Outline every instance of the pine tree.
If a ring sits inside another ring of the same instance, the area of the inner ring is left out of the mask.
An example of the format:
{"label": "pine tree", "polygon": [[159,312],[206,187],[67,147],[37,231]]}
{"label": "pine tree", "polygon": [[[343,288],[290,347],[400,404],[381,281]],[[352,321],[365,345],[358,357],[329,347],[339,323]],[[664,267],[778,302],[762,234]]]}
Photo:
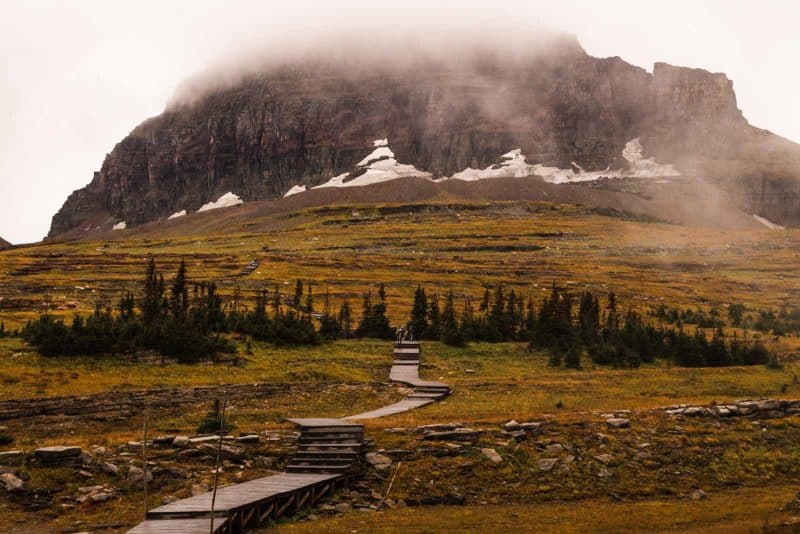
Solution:
{"label": "pine tree", "polygon": [[339,314],[339,322],[341,325],[343,338],[349,338],[353,335],[352,328],[352,314],[348,296],[345,296],[344,300],[340,307]]}
{"label": "pine tree", "polygon": [[159,285],[156,272],[156,266],[154,258],[151,256],[149,259],[145,278],[144,289],[140,306],[143,316],[143,322],[148,325],[153,323],[159,315],[161,306],[161,295],[159,292]]}
{"label": "pine tree", "polygon": [[428,328],[428,302],[424,289],[419,285],[415,292],[411,315],[411,333],[414,339],[420,339],[426,332]]}
{"label": "pine tree", "polygon": [[312,285],[310,282],[308,285],[308,290],[306,298],[305,312],[309,314],[313,313],[313,302]]}
{"label": "pine tree", "polygon": [[438,294],[434,293],[429,302],[428,323],[428,327],[424,336],[425,339],[434,340],[439,340],[441,337],[441,310],[440,310]]}
{"label": "pine tree", "polygon": [[451,289],[447,295],[443,312],[441,318],[441,341],[448,345],[459,346],[464,346],[464,338],[458,324],[456,316],[453,291]]}
{"label": "pine tree", "polygon": [[355,331],[355,337],[367,337],[372,332],[373,326],[373,320],[372,315],[373,311],[371,290],[367,290],[363,295],[361,320]]}
{"label": "pine tree", "polygon": [[483,297],[481,303],[479,307],[479,310],[484,312],[488,311],[489,307],[490,297],[490,292],[488,288],[486,288],[484,292]]}
{"label": "pine tree", "polygon": [[171,308],[172,316],[177,319],[181,319],[185,318],[188,308],[188,289],[186,273],[186,263],[182,259],[174,281],[170,290],[171,298]]}
{"label": "pine tree", "polygon": [[296,282],[294,294],[293,305],[296,309],[300,309],[302,302],[304,291],[303,283],[301,280],[297,280]]}

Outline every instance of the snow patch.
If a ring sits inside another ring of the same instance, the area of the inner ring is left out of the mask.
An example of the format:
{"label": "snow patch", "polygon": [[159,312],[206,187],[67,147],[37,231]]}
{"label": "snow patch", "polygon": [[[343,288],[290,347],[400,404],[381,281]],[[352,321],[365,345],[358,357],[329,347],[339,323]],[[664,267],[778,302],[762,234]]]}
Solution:
{"label": "snow patch", "polygon": [[362,172],[350,181],[344,181],[352,175],[348,172],[331,178],[326,182],[311,189],[331,187],[358,187],[378,183],[386,182],[405,177],[418,177],[431,179],[432,175],[428,172],[422,171],[411,165],[398,163],[393,152],[388,146],[388,139],[381,139],[373,141],[374,150],[356,165],[357,169]]}
{"label": "snow patch", "polygon": [[642,154],[643,148],[640,142],[640,138],[637,137],[627,143],[622,152],[623,158],[628,162],[629,168],[625,175],[626,176],[642,178],[665,177],[672,177],[682,175],[671,164],[663,165],[656,162],[654,157],[645,159]]}
{"label": "snow patch", "polygon": [[754,220],[755,220],[771,230],[785,230],[785,227],[772,222],[767,219],[756,214],[753,214],[752,216]]}
{"label": "snow patch", "polygon": [[534,167],[526,163],[525,157],[522,153],[521,149],[515,149],[499,157],[499,162],[484,169],[474,169],[470,167],[451,176],[450,179],[456,179],[464,181],[473,181],[485,179],[511,177],[524,177],[533,174],[532,169]]}
{"label": "snow patch", "polygon": [[179,218],[187,215],[187,210],[182,210],[174,213],[168,217],[168,220],[171,220]]}
{"label": "snow patch", "polygon": [[217,209],[235,206],[243,203],[240,197],[232,192],[228,192],[220,197],[217,201],[206,203],[198,209],[198,212],[202,212]]}
{"label": "snow patch", "polygon": [[118,223],[113,226],[113,230],[125,230],[127,227],[127,223],[124,221]]}
{"label": "snow patch", "polygon": [[501,156],[498,162],[484,169],[476,169],[468,168],[453,175],[439,180],[457,179],[465,181],[471,181],[494,178],[523,177],[534,175],[541,177],[547,182],[558,184],[593,181],[603,178],[620,178],[624,177],[643,178],[680,176],[679,172],[671,165],[663,165],[656,162],[654,158],[644,158],[642,154],[643,150],[639,137],[627,142],[621,154],[628,164],[628,170],[613,170],[609,167],[601,171],[587,171],[575,162],[571,162],[571,167],[566,169],[538,164],[528,164],[524,155],[520,149],[515,149]]}
{"label": "snow patch", "polygon": [[287,191],[284,195],[283,198],[284,198],[300,193],[305,192],[307,189],[305,185],[295,185]]}

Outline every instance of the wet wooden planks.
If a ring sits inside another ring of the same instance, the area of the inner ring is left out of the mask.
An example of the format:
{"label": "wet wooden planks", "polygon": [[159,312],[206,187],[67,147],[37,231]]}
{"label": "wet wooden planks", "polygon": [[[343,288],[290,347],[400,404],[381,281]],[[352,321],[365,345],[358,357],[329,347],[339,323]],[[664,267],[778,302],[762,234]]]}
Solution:
{"label": "wet wooden planks", "polygon": [[404,412],[427,405],[433,402],[436,399],[403,399],[397,403],[379,408],[378,409],[347,417],[348,420],[357,420],[379,418]]}
{"label": "wet wooden planks", "polygon": [[214,517],[213,530],[211,529],[211,518],[205,518],[180,519],[162,520],[148,520],[141,523],[128,532],[131,534],[208,534],[212,532],[215,534],[226,532],[226,528],[228,522],[226,518]]}
{"label": "wet wooden planks", "polygon": [[[297,473],[282,473],[279,474],[229,486],[218,489],[214,509],[215,513],[225,514],[240,508],[250,506],[264,500],[286,494],[318,484],[334,480],[342,475],[336,474]],[[148,512],[148,518],[156,518],[160,516],[177,516],[201,513],[207,513],[211,508],[212,492],[205,493],[156,508]]]}

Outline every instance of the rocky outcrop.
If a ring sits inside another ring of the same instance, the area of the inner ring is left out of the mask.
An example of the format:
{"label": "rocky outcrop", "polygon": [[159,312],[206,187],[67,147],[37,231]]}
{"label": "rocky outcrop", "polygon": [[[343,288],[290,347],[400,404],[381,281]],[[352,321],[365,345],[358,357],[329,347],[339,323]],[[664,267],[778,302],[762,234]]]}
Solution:
{"label": "rocky outcrop", "polygon": [[639,137],[647,156],[675,166],[683,173],[715,181],[739,205],[781,225],[800,225],[800,148],[795,144],[749,125],[738,108],[732,83],[725,75],[656,63],[652,74],[616,58],[593,58],[575,45],[556,52],[515,60],[483,56],[455,65],[426,60],[393,70],[386,68],[343,69],[332,64],[294,65],[247,78],[237,85],[208,93],[189,104],[174,104],[158,117],[145,121],[115,147],[87,187],[73,193],[52,220],[51,238],[77,228],[108,227],[123,220],[130,227],[184,210],[193,211],[231,191],[246,201],[280,198],[294,186],[314,186],[354,168],[375,139],[388,138],[399,161],[441,177],[467,168],[482,169],[513,148],[521,148],[529,162],[568,168],[573,161],[590,171],[622,166],[621,152],[626,142]]}
{"label": "rocky outcrop", "polygon": [[0,250],[2,250],[8,248],[12,246],[9,242],[0,237]]}

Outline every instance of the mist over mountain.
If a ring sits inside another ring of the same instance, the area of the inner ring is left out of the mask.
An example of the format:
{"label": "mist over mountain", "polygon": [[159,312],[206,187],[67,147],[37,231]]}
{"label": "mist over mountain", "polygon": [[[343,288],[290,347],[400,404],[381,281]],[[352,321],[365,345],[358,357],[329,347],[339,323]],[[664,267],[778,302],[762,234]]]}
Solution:
{"label": "mist over mountain", "polygon": [[504,166],[503,156],[517,150],[514,157],[531,179],[585,181],[602,176],[627,175],[642,162],[653,164],[641,179],[658,179],[661,168],[667,180],[672,173],[714,184],[733,205],[781,225],[800,225],[800,146],[749,124],[738,107],[732,83],[724,74],[657,63],[651,73],[617,58],[590,57],[573,37],[547,34],[490,47],[449,39],[446,47],[387,42],[375,47],[331,42],[332,54],[303,50],[274,59],[253,58],[222,69],[213,69],[182,84],[164,113],[142,123],[114,147],[87,187],[74,192],[53,219],[49,237],[80,229],[130,227],[201,208],[229,193],[245,201],[274,199],[340,179],[341,184],[373,170],[364,159],[378,140],[386,140],[386,149],[374,160],[384,168],[391,161],[436,180]]}

